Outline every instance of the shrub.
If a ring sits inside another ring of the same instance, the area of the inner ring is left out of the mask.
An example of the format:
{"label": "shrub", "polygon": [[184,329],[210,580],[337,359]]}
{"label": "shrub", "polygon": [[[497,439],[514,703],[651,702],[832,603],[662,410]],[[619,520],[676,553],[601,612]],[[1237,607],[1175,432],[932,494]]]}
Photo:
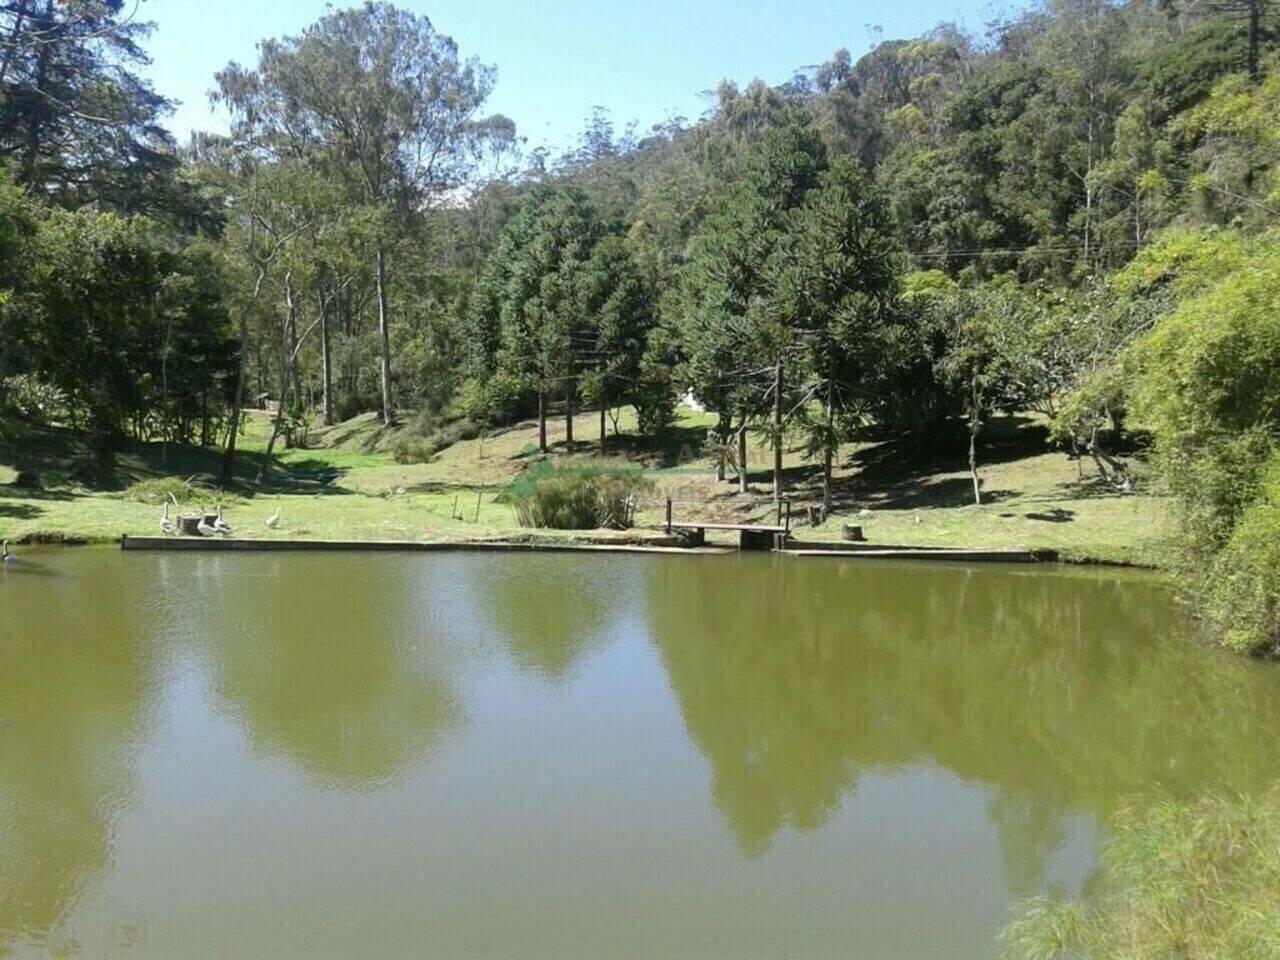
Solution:
{"label": "shrub", "polygon": [[12,485],[23,489],[38,490],[42,488],[42,480],[40,474],[36,471],[28,469],[23,469],[18,471]]}
{"label": "shrub", "polygon": [[59,389],[32,375],[18,375],[5,380],[3,394],[7,404],[29,422],[43,425],[52,421],[65,407],[65,397]]}
{"label": "shrub", "polygon": [[514,491],[513,499],[520,525],[530,527],[577,530],[602,528],[627,529],[633,525],[637,494],[652,487],[652,482],[635,472],[610,472],[591,467],[565,467],[534,480],[531,485]]}
{"label": "shrub", "polygon": [[1203,960],[1246,960],[1280,956],[1280,790],[1275,788],[1262,798],[1212,797],[1193,803],[1160,802],[1150,806],[1131,805],[1122,812],[1104,854],[1104,864],[1095,894],[1083,902],[1040,896],[1022,904],[1004,935],[1007,956],[1021,960],[1049,960],[1053,958],[1199,958]]}
{"label": "shrub", "polygon": [[439,452],[460,441],[473,439],[479,435],[480,425],[469,418],[464,418],[443,422],[428,415],[419,415],[403,427],[397,434],[391,445],[392,454],[398,463],[427,463]]}
{"label": "shrub", "polygon": [[191,485],[190,482],[177,477],[163,477],[136,482],[129,486],[123,494],[123,500],[152,505],[161,505],[172,496],[180,504],[209,502],[212,498],[209,493]]}
{"label": "shrub", "polygon": [[403,435],[396,437],[392,444],[392,456],[397,463],[406,464],[427,463],[432,459],[437,451],[434,443],[430,440],[419,436]]}
{"label": "shrub", "polygon": [[[1124,363],[1130,374],[1134,416],[1155,435],[1156,461],[1178,503],[1184,530],[1184,578],[1200,610],[1219,628],[1222,642],[1235,650],[1278,654],[1280,577],[1267,567],[1280,557],[1271,539],[1280,526],[1280,469],[1275,452],[1280,443],[1280,278],[1280,230],[1247,239],[1226,231],[1195,243],[1191,264],[1211,276],[1201,283],[1178,280],[1186,291],[1174,309],[1128,350]],[[1152,270],[1144,284],[1163,283],[1165,274]]]}

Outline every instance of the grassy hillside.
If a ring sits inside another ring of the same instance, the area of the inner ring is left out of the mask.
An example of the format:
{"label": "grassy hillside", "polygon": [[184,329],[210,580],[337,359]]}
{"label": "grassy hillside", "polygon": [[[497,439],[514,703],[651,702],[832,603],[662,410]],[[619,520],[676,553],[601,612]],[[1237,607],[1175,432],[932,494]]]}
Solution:
{"label": "grassy hillside", "polygon": [[[816,530],[804,522],[804,504],[820,499],[817,470],[792,452],[784,464],[802,539],[837,539],[843,523],[856,518],[872,541],[881,543],[1052,548],[1074,558],[1157,564],[1172,532],[1167,498],[1147,490],[1122,497],[1092,480],[1092,470],[1047,447],[1042,426],[1021,417],[995,422],[980,453],[985,505],[973,507],[962,442],[921,453],[886,443],[851,444],[839,460],[836,514]],[[536,460],[536,424],[530,422],[448,447],[427,464],[397,464],[389,453],[392,436],[369,415],[311,433],[307,449],[279,450],[258,483],[270,422],[255,414],[246,437],[234,495],[207,489],[208,502],[222,502],[228,520],[247,536],[402,539],[449,539],[502,536],[520,532],[514,510],[497,495]],[[60,428],[38,429],[10,422],[0,426],[0,535],[15,540],[109,541],[123,534],[157,534],[159,508],[124,497],[130,483],[163,476],[193,477],[198,488],[216,477],[221,458],[218,450],[145,444],[118,453],[110,470],[100,466],[79,436]],[[657,445],[642,445],[634,434],[634,416],[624,410],[619,435],[610,439],[609,463],[646,470],[656,483],[639,510],[642,526],[659,527],[667,495],[675,498],[678,517],[729,520],[763,519],[773,515],[768,450],[753,444],[749,494],[738,494],[736,482],[716,482],[713,460],[704,448],[709,418],[686,410]],[[588,415],[577,424],[579,459],[597,456],[596,420]],[[568,462],[562,420],[550,423],[551,460]],[[39,474],[41,489],[20,488],[13,483],[19,470]],[[267,531],[262,520],[279,507],[284,521],[277,531]]]}

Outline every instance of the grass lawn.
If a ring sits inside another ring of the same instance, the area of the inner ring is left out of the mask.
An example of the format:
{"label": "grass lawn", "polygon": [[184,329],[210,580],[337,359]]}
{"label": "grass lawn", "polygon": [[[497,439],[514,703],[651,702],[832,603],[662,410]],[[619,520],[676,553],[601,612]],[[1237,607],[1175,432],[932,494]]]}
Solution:
{"label": "grass lawn", "polygon": [[[991,425],[979,456],[985,504],[974,507],[962,439],[921,452],[893,443],[858,442],[841,453],[835,484],[836,514],[816,529],[801,520],[799,539],[838,539],[843,522],[858,522],[875,543],[1057,549],[1070,558],[1159,565],[1173,537],[1169,499],[1140,485],[1138,494],[1121,496],[1093,480],[1092,470],[1047,447],[1043,426],[1025,418],[1006,418]],[[536,423],[528,422],[446,448],[425,464],[397,464],[390,453],[390,434],[369,415],[310,433],[307,449],[281,449],[268,465],[264,453],[270,427],[266,414],[254,413],[243,440],[235,493],[219,494],[228,521],[244,536],[430,540],[500,537],[520,533],[513,508],[496,496],[538,458]],[[159,508],[123,498],[130,483],[161,476],[195,477],[198,485],[218,476],[219,450],[137,443],[116,455],[109,471],[98,466],[82,439],[69,430],[0,422],[0,536],[15,540],[111,541],[123,534],[158,534]],[[639,524],[657,529],[661,524],[667,496],[676,498],[676,517],[744,521],[773,517],[769,451],[754,440],[749,451],[749,494],[739,494],[736,482],[716,482],[714,461],[704,448],[711,417],[682,409],[677,423],[656,444],[643,444],[635,434],[634,414],[625,409],[607,451],[608,463],[643,469],[655,482],[640,505]],[[804,518],[804,504],[820,501],[819,472],[790,451],[783,463],[795,518]],[[598,458],[598,417],[588,414],[576,422],[577,458]],[[549,423],[550,460],[566,462],[563,420]],[[40,475],[41,489],[18,488],[13,482],[19,469]],[[283,518],[273,532],[262,522],[279,507]]]}

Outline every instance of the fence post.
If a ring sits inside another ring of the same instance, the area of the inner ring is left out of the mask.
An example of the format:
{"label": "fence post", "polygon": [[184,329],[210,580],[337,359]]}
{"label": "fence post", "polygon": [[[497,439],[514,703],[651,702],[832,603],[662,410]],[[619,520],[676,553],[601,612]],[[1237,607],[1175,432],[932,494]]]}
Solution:
{"label": "fence post", "polygon": [[665,517],[665,532],[670,535],[672,523],[672,500],[669,496],[666,500]]}

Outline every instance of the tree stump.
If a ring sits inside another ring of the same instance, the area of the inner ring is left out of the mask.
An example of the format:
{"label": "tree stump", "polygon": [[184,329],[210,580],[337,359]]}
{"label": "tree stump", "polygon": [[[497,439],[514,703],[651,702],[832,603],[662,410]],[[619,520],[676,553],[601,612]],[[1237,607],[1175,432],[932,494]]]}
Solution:
{"label": "tree stump", "polygon": [[198,531],[198,526],[203,518],[199,515],[183,514],[178,517],[178,521],[179,531],[181,535],[186,536],[199,537],[203,535]]}
{"label": "tree stump", "polygon": [[861,525],[851,524],[844,524],[842,532],[842,536],[845,541],[860,542],[867,540],[863,533],[863,529]]}

